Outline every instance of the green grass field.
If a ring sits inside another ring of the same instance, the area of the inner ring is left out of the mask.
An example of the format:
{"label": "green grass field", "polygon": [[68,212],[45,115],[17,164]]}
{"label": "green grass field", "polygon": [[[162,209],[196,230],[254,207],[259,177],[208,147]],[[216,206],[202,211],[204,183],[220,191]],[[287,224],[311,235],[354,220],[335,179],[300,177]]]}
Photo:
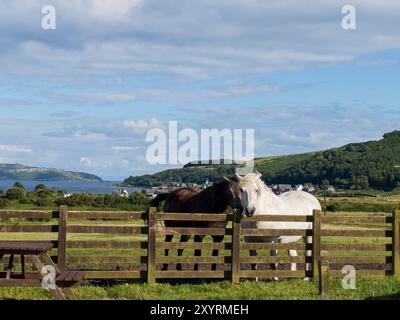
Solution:
{"label": "green grass field", "polygon": [[[294,280],[287,280],[275,282],[243,282],[238,285],[232,285],[229,281],[198,284],[157,284],[153,285],[129,283],[124,283],[107,286],[101,286],[88,282],[76,290],[77,295],[79,299],[104,299],[155,300],[184,300],[188,299],[199,300],[311,300],[329,299],[348,300],[373,299],[400,299],[400,281],[388,276],[383,279],[371,278],[361,278],[356,281],[356,290],[346,290],[342,288],[340,279],[331,280],[330,285],[331,289],[328,296],[321,297],[318,290],[318,284],[312,281]],[[38,299],[43,300],[52,299],[51,293],[43,289],[25,288],[0,288],[0,299]]]}

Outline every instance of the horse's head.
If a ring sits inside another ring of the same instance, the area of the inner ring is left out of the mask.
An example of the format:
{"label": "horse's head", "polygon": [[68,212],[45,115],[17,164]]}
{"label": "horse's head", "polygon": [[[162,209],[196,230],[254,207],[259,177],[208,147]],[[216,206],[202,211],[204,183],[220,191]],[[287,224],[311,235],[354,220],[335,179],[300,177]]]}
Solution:
{"label": "horse's head", "polygon": [[256,212],[258,198],[259,198],[262,191],[262,182],[260,178],[262,174],[258,173],[250,173],[245,176],[241,176],[237,175],[237,178],[239,182],[239,186],[241,202],[243,210],[242,215],[249,217],[253,216]]}
{"label": "horse's head", "polygon": [[234,209],[242,210],[241,201],[241,196],[239,184],[236,178],[232,178],[224,177],[222,184],[224,184],[224,197],[226,202]]}

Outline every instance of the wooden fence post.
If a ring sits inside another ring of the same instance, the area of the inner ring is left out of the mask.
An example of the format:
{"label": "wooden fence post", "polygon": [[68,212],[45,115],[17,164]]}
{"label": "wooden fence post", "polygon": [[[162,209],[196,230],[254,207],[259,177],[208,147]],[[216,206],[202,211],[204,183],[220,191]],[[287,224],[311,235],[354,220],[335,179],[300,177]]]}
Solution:
{"label": "wooden fence post", "polygon": [[393,274],[395,278],[400,279],[400,211],[396,210],[393,212],[392,219],[392,266]]}
{"label": "wooden fence post", "polygon": [[329,262],[325,260],[321,260],[319,264],[320,268],[320,279],[319,286],[321,295],[325,295],[328,294],[329,290]]}
{"label": "wooden fence post", "polygon": [[312,231],[313,235],[312,244],[312,271],[314,280],[317,280],[319,273],[319,263],[321,259],[321,211],[319,210],[314,210],[313,213],[313,227]]}
{"label": "wooden fence post", "polygon": [[148,237],[147,270],[147,283],[152,284],[150,283],[155,283],[155,274],[156,266],[155,262],[156,258],[156,222],[157,208],[151,206],[148,213]]}
{"label": "wooden fence post", "polygon": [[66,259],[67,237],[67,227],[68,211],[68,207],[64,205],[63,205],[59,207],[59,213],[58,234],[58,260],[57,265],[59,270],[62,271],[65,269],[66,265]]}
{"label": "wooden fence post", "polygon": [[241,218],[240,214],[235,213],[233,214],[232,233],[232,239],[231,244],[232,242],[231,255],[231,280],[233,284],[238,284],[240,281],[240,244],[241,222]]}

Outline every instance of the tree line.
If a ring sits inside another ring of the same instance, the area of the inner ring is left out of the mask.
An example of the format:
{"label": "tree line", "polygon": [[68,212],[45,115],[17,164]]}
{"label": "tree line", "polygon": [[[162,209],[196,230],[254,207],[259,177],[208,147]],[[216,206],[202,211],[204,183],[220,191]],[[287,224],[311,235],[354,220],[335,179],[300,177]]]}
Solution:
{"label": "tree line", "polygon": [[39,207],[45,207],[52,208],[61,205],[67,205],[71,207],[78,207],[127,210],[142,210],[148,207],[149,203],[149,199],[146,195],[145,191],[132,193],[127,197],[122,197],[118,194],[93,194],[88,192],[82,193],[76,193],[66,196],[63,190],[56,188],[49,188],[43,184],[37,185],[33,191],[27,191],[21,182],[16,182],[11,188],[5,191],[0,189],[0,208],[5,208],[18,206]]}
{"label": "tree line", "polygon": [[377,141],[372,141],[364,143],[352,144],[339,148],[334,148],[323,152],[319,152],[302,161],[277,172],[270,172],[266,166],[264,169],[264,179],[269,183],[289,183],[294,184],[308,182],[316,184],[320,184],[322,180],[328,180],[331,185],[342,185],[350,189],[359,189],[363,190],[371,188],[376,189],[391,190],[400,187],[400,131],[395,131],[384,135],[384,139]]}

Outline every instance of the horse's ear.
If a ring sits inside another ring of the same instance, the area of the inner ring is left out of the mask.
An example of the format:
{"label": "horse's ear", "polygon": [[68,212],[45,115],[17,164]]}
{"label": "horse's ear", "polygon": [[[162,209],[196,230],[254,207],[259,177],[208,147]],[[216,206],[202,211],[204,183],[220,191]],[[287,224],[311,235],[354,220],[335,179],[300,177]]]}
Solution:
{"label": "horse's ear", "polygon": [[224,180],[228,182],[232,181],[227,177],[225,176],[224,175],[223,180]]}
{"label": "horse's ear", "polygon": [[238,181],[239,181],[243,178],[237,173],[235,175],[235,176]]}

